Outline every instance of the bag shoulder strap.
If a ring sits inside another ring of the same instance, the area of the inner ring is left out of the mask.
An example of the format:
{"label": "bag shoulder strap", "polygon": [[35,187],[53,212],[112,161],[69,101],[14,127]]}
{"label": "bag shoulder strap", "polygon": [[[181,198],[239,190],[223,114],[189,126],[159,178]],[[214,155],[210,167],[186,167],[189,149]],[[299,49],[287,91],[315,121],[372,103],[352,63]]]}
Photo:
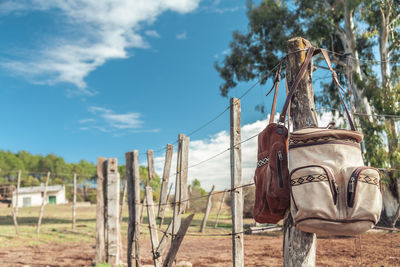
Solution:
{"label": "bag shoulder strap", "polygon": [[278,91],[279,89],[279,84],[281,79],[281,75],[280,75],[282,68],[282,61],[279,66],[279,68],[275,76],[275,78],[273,86],[270,90],[266,95],[267,96],[271,93],[274,88],[275,88],[273,100],[272,109],[271,110],[269,124],[273,123],[274,119],[276,104]]}
{"label": "bag shoulder strap", "polygon": [[323,57],[327,64],[329,68],[332,73],[332,79],[336,86],[338,90],[341,100],[342,103],[345,109],[347,116],[351,129],[351,130],[356,131],[354,122],[348,109],[343,97],[342,90],[343,92],[345,91],[341,85],[340,84],[337,77],[337,73],[333,70],[330,59],[328,55],[327,50],[323,49],[318,49],[316,52],[317,55],[320,51],[322,53]]}
{"label": "bag shoulder strap", "polygon": [[313,55],[315,49],[314,47],[310,47],[307,52],[306,57],[296,77],[294,82],[290,88],[284,105],[280,116],[279,123],[284,123],[286,115],[287,110],[292,97],[300,82],[304,75]]}

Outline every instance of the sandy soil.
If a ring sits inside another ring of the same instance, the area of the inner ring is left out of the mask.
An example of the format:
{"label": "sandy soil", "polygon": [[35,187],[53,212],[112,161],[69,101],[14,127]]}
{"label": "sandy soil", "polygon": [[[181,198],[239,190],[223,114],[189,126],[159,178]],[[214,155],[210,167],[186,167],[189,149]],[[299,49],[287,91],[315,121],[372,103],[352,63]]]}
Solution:
{"label": "sandy soil", "polygon": [[[375,233],[377,234],[366,234],[361,236],[361,252],[359,238],[319,238],[317,250],[317,266],[400,266],[400,234]],[[61,243],[36,246],[27,246],[15,248],[0,249],[0,266],[19,266],[28,265],[32,267],[37,266],[92,266],[95,252],[94,244]],[[231,266],[231,241],[229,237],[224,238],[208,237],[186,237],[178,254],[178,261],[190,261],[195,266]],[[281,266],[282,258],[282,236],[245,235],[245,266]],[[151,264],[150,244],[148,238],[142,240],[141,248],[142,263]]]}

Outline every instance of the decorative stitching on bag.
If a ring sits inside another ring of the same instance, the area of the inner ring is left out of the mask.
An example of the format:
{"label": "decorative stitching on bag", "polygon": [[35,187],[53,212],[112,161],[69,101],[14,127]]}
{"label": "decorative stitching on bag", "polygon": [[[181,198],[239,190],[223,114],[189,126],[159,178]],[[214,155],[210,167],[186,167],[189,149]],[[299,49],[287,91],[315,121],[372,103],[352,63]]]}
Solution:
{"label": "decorative stitching on bag", "polygon": [[359,181],[365,183],[377,186],[378,188],[379,186],[379,179],[375,177],[370,177],[367,175],[360,175],[359,177]]}
{"label": "decorative stitching on bag", "polygon": [[332,136],[324,136],[322,137],[316,137],[308,139],[301,140],[293,139],[291,138],[289,141],[289,145],[294,145],[303,144],[314,143],[324,141],[337,140],[354,143],[358,144],[359,143],[356,139],[352,138],[344,138],[346,139],[340,138],[336,138]]}
{"label": "decorative stitching on bag", "polygon": [[309,175],[301,176],[297,178],[291,178],[291,186],[295,186],[304,184],[312,182],[316,182],[329,181],[329,180],[326,174],[316,174],[314,175]]}
{"label": "decorative stitching on bag", "polygon": [[267,164],[269,163],[269,159],[270,158],[266,157],[262,159],[257,162],[257,168]]}

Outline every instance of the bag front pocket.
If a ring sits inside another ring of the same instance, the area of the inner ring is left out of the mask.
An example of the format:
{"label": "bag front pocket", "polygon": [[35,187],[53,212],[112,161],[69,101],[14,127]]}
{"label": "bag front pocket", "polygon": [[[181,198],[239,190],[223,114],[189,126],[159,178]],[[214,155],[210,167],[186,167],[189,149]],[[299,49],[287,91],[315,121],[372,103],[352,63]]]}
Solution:
{"label": "bag front pocket", "polygon": [[347,189],[347,203],[348,209],[347,211],[349,219],[368,220],[373,221],[375,224],[379,219],[382,207],[381,182],[380,172],[375,168],[364,166],[354,169],[349,179]]}
{"label": "bag front pocket", "polygon": [[334,219],[338,218],[338,213],[336,205],[337,201],[337,186],[331,170],[328,167],[320,165],[309,165],[294,169],[290,175],[290,185],[292,198],[295,207],[291,209],[292,211],[292,215],[296,223],[308,219]]}

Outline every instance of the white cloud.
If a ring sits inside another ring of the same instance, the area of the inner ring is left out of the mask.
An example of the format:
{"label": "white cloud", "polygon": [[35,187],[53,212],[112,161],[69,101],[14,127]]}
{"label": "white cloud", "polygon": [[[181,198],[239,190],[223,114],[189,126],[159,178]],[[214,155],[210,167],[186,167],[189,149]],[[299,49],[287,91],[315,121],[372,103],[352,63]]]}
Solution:
{"label": "white cloud", "polygon": [[113,111],[110,109],[95,106],[91,106],[88,111],[96,115],[97,115],[104,120],[104,122],[110,126],[111,128],[118,129],[133,129],[140,128],[144,122],[139,119],[141,115],[139,114],[141,113],[124,113],[118,114]]}
{"label": "white cloud", "polygon": [[185,31],[181,33],[176,35],[176,39],[181,40],[187,39],[187,35],[186,31]]}
{"label": "white cloud", "polygon": [[223,14],[229,12],[235,12],[241,10],[245,10],[246,8],[246,6],[245,5],[241,6],[226,6],[225,1],[224,6],[221,5],[221,1],[220,0],[216,0],[211,3],[211,4],[203,6],[202,9],[208,12],[215,13]]}
{"label": "white cloud", "polygon": [[24,77],[32,82],[38,83],[53,84],[63,82],[75,84],[81,91],[91,93],[86,90],[87,85],[84,80],[87,75],[110,59],[123,59],[129,56],[127,49],[132,48],[145,48],[149,46],[138,32],[145,26],[153,23],[160,14],[166,11],[172,11],[180,13],[187,13],[197,9],[200,0],[52,0],[5,0],[0,5],[0,15],[11,14],[26,14],[33,11],[47,12],[56,16],[58,20],[65,22],[60,30],[63,34],[59,36],[40,36],[39,38],[46,39],[45,44],[28,52],[29,56],[14,59],[3,62],[2,66]]}
{"label": "white cloud", "polygon": [[244,9],[244,7],[236,6],[235,7],[223,8],[216,8],[212,10],[215,12],[221,14],[223,14],[227,12],[235,12],[239,10]]}
{"label": "white cloud", "polygon": [[150,37],[160,38],[160,36],[157,31],[153,30],[149,30],[145,31],[145,34]]}
{"label": "white cloud", "polygon": [[231,51],[229,47],[228,49],[223,50],[222,52],[214,55],[214,58],[219,58],[220,56],[224,56],[228,55]]}
{"label": "white cloud", "polygon": [[[189,165],[188,176],[190,184],[196,178],[200,181],[203,188],[209,191],[214,184],[217,190],[222,190],[230,187],[230,151],[226,151],[230,146],[230,139],[228,131],[222,131],[202,140],[191,140],[189,148]],[[258,139],[255,137],[242,144],[242,178],[243,184],[252,182],[257,160],[257,145]],[[269,117],[265,120],[260,120],[243,126],[241,132],[243,141],[258,134],[268,125]],[[155,158],[155,170],[161,176],[163,171],[164,161],[164,155]],[[322,117],[319,117],[319,125],[323,127],[333,120],[330,113],[324,113]],[[173,155],[171,172],[170,183],[175,182],[175,175],[171,175],[176,172],[176,150]],[[206,162],[194,167],[190,167],[224,151],[224,153]],[[339,125],[343,120],[337,117],[334,120]],[[279,114],[274,117],[279,119]]]}
{"label": "white cloud", "polygon": [[96,120],[92,118],[86,118],[88,119],[83,119],[79,120],[79,123],[82,124],[93,122]]}

